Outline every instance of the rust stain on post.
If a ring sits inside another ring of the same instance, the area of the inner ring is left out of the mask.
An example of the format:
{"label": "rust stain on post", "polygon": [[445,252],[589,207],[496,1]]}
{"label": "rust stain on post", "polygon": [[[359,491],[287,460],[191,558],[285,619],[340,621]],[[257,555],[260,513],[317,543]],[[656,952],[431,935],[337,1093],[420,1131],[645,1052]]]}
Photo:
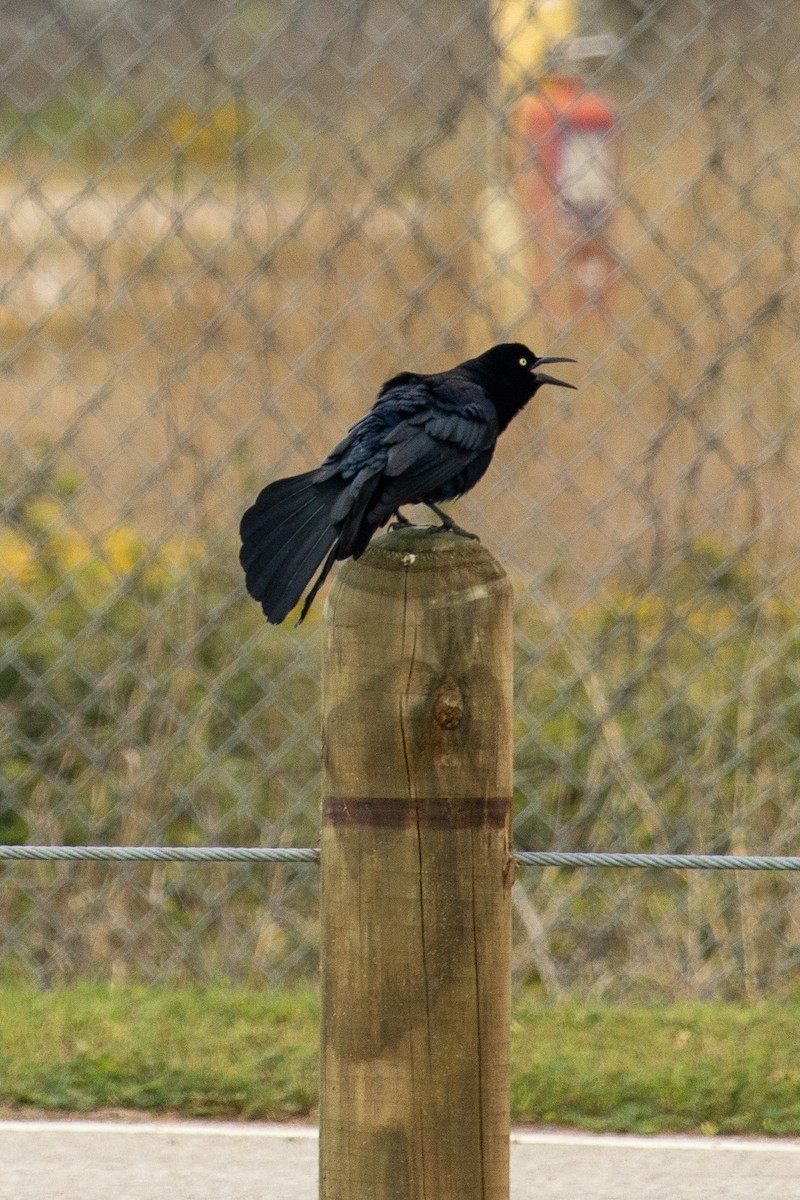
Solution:
{"label": "rust stain on post", "polygon": [[322,826],[348,827],[445,829],[450,828],[505,828],[508,815],[509,802],[507,797],[454,798],[450,797],[419,797],[409,804],[398,804],[397,800],[383,797],[366,797],[354,798],[326,796],[323,801]]}
{"label": "rust stain on post", "polygon": [[375,541],[360,560],[342,567],[326,608],[323,708],[324,786],[322,844],[322,971],[323,999],[320,1196],[326,1200],[508,1200],[511,873],[510,830],[512,719],[511,589],[503,570],[478,542],[410,529],[389,534]]}

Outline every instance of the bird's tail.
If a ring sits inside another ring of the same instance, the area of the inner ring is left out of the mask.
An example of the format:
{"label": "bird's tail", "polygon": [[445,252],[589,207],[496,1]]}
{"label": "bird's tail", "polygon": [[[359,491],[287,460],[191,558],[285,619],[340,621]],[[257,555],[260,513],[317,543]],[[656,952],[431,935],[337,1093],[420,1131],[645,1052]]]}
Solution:
{"label": "bird's tail", "polygon": [[337,557],[339,530],[331,518],[332,509],[341,491],[341,482],[334,479],[314,482],[314,471],[277,481],[262,490],[252,507],[245,512],[240,525],[241,540],[240,561],[245,573],[246,587],[251,596],[260,602],[268,621],[278,625],[297,603],[316,569],[325,561],[322,571],[305,603],[298,622],[303,621],[312,600]]}

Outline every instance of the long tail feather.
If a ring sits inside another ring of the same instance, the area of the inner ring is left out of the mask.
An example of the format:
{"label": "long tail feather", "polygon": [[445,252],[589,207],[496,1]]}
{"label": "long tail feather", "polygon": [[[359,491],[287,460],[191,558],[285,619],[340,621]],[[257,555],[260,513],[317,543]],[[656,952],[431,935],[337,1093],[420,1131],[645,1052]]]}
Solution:
{"label": "long tail feather", "polygon": [[334,560],[338,535],[337,524],[331,521],[331,510],[342,490],[342,481],[334,479],[314,483],[312,473],[274,482],[264,489],[244,515],[240,525],[242,544],[240,556],[248,592],[259,601],[268,620],[275,624],[279,624],[298,601],[312,576],[327,554],[331,566]]}
{"label": "long tail feather", "polygon": [[305,521],[313,518],[320,508],[320,497],[313,495],[300,501],[296,508],[274,511],[265,504],[260,522],[253,522],[247,533],[243,535],[243,541],[240,560],[246,571],[263,555],[264,545],[268,542],[276,546],[287,545],[291,547],[291,540],[287,543],[283,543],[284,534],[290,533],[291,537],[296,537]]}
{"label": "long tail feather", "polygon": [[301,612],[296,624],[297,627],[303,622],[318,592],[325,581],[337,558],[338,554],[338,542],[332,548],[319,573],[312,587],[309,591],[305,598]]}
{"label": "long tail feather", "polygon": [[292,515],[302,502],[303,497],[312,498],[317,494],[313,480],[314,472],[308,472],[300,475],[277,480],[263,488],[252,505],[242,516],[240,524],[240,534],[243,541],[265,525],[276,526],[282,515]]}
{"label": "long tail feather", "polygon": [[336,536],[335,528],[330,521],[327,505],[324,498],[318,498],[313,506],[305,505],[288,520],[283,521],[277,526],[261,532],[254,545],[251,539],[249,551],[243,546],[240,559],[250,561],[250,567],[245,569],[255,592],[264,592],[272,580],[283,579],[286,585],[293,579],[298,562],[303,562],[310,547],[308,543],[315,543],[319,534]]}

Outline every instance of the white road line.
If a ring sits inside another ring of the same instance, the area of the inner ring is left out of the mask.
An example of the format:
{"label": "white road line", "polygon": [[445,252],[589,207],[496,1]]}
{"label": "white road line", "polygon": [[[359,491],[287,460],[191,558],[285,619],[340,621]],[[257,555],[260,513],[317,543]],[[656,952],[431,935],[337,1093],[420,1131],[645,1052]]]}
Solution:
{"label": "white road line", "polygon": [[800,1139],[775,1139],[726,1136],[658,1135],[627,1135],[562,1131],[541,1131],[512,1130],[511,1142],[516,1144],[533,1145],[554,1145],[647,1150],[767,1152],[784,1152],[800,1154]]}
{"label": "white road line", "polygon": [[86,1133],[150,1135],[159,1133],[178,1136],[198,1136],[264,1138],[291,1140],[313,1140],[319,1137],[318,1127],[307,1125],[197,1121],[145,1120],[141,1121],[105,1120],[39,1119],[23,1120],[0,1120],[0,1134],[7,1132],[22,1133],[31,1131],[36,1132]]}
{"label": "white road line", "polygon": [[[291,1140],[316,1140],[320,1133],[314,1125],[243,1122],[184,1121],[135,1121],[55,1119],[23,1119],[17,1120],[0,1120],[0,1134],[34,1132],[126,1134],[143,1135],[162,1134],[172,1136],[249,1138],[262,1138]],[[581,1132],[514,1129],[511,1134],[512,1144],[570,1146],[634,1150],[685,1151],[729,1151],[759,1153],[787,1153],[800,1155],[800,1139],[758,1138],[673,1135],[625,1135]]]}

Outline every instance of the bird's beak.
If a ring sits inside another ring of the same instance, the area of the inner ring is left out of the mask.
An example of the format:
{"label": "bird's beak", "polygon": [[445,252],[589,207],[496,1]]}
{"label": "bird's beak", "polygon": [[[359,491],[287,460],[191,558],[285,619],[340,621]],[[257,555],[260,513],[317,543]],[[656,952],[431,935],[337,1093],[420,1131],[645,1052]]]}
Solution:
{"label": "bird's beak", "polygon": [[576,385],[567,382],[556,378],[548,374],[539,371],[539,367],[544,364],[559,363],[573,363],[577,361],[575,359],[563,357],[543,357],[537,359],[531,368],[531,372],[539,384],[545,384],[547,383],[576,390]]}

